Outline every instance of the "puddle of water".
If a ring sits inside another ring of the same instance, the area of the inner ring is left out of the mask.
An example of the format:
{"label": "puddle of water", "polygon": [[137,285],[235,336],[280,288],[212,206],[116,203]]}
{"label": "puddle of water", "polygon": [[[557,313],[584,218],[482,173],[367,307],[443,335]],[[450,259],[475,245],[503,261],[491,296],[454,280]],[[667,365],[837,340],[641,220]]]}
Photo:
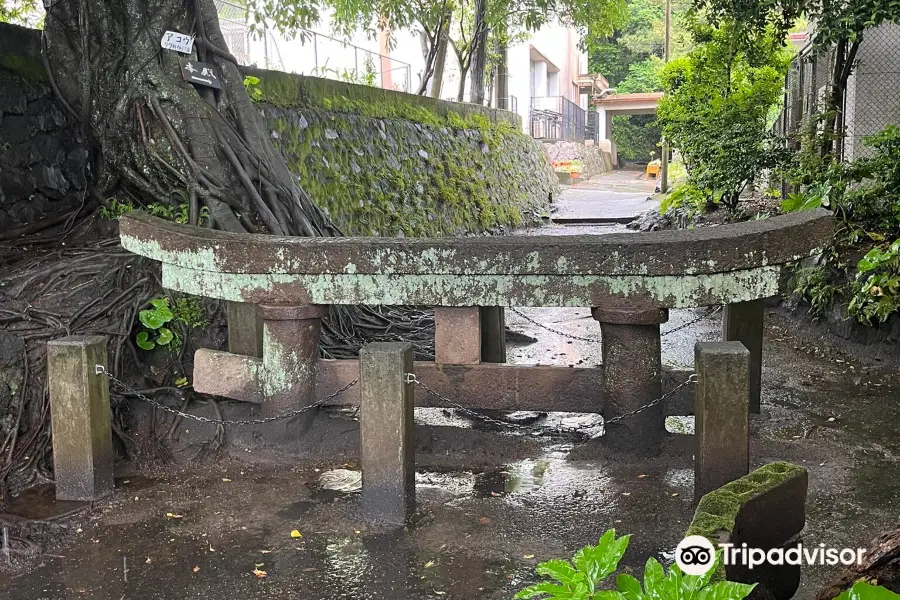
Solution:
{"label": "puddle of water", "polygon": [[667,485],[678,488],[686,488],[693,489],[694,481],[694,473],[693,469],[670,469],[663,475],[663,480]]}
{"label": "puddle of water", "polygon": [[55,486],[51,484],[43,484],[25,490],[17,496],[11,499],[6,507],[5,512],[27,520],[53,520],[65,517],[90,506],[90,502],[64,501],[56,501],[55,496]]}
{"label": "puddle of water", "polygon": [[362,487],[362,471],[345,469],[333,469],[322,473],[319,478],[319,484],[321,489],[341,493],[357,493],[361,491]]}
{"label": "puddle of water", "polygon": [[676,434],[694,435],[695,431],[695,419],[693,415],[686,416],[668,416],[665,420],[665,427],[668,432]]}
{"label": "puddle of water", "polygon": [[490,497],[514,494],[521,494],[536,490],[545,484],[549,476],[550,460],[546,458],[532,460],[525,460],[497,469],[490,470],[475,476],[474,492],[477,497]]}

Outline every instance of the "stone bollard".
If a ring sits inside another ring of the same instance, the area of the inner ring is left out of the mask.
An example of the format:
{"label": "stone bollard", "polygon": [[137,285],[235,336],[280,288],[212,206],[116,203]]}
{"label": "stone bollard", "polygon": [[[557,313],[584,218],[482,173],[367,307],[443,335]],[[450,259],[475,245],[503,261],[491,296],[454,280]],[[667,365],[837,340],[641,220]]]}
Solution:
{"label": "stone bollard", "polygon": [[228,344],[228,352],[258,358],[262,357],[263,331],[263,323],[257,306],[253,304],[229,301],[226,305]]}
{"label": "stone bollard", "polygon": [[478,307],[435,307],[435,361],[439,364],[479,364],[482,360],[482,335],[480,311]]}
{"label": "stone bollard", "polygon": [[413,346],[408,343],[371,343],[360,351],[360,418],[363,514],[366,519],[397,527],[405,526],[415,509],[415,486],[413,384],[407,382],[407,374],[413,373]]}
{"label": "stone bollard", "polygon": [[764,311],[764,299],[725,305],[723,313],[723,341],[735,341],[740,342],[746,347],[750,354],[750,412],[757,414],[761,411],[761,378]]}
{"label": "stone bollard", "polygon": [[698,376],[695,393],[695,435],[696,439],[694,493],[695,501],[707,493],[747,474],[749,470],[749,376],[750,354],[741,342],[700,342],[695,345],[695,369]]}
{"label": "stone bollard", "polygon": [[114,488],[113,468],[114,464],[110,418],[109,383],[105,375],[97,372],[96,365],[107,368],[107,339],[103,336],[72,336],[48,342],[47,349],[48,384],[51,413],[52,439],[57,500],[95,501],[111,493]]}
{"label": "stone bollard", "polygon": [[[662,395],[662,376],[660,324],[668,320],[668,312],[664,309],[616,308],[599,307],[592,310],[593,317],[600,323],[602,336],[604,419],[613,419],[639,408]],[[664,408],[661,404],[609,426],[604,436],[605,444],[614,449],[624,452],[646,454],[655,452],[665,435]]]}
{"label": "stone bollard", "polygon": [[[327,307],[319,305],[298,306],[294,305],[260,305],[259,310],[263,320],[262,388],[265,399],[262,412],[264,417],[281,415],[308,405],[314,401],[315,381],[322,318],[327,312]],[[267,426],[273,438],[288,441],[299,435],[299,418],[278,421]]]}

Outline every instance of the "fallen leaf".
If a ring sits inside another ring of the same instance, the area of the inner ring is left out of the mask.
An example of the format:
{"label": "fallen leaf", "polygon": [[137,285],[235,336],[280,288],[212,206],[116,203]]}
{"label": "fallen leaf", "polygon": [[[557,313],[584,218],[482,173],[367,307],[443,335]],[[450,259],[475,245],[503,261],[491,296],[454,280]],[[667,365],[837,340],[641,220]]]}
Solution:
{"label": "fallen leaf", "polygon": [[290,536],[292,538],[298,538],[302,537],[302,535],[297,529],[291,531]]}
{"label": "fallen leaf", "polygon": [[251,572],[258,578],[263,578],[267,577],[267,572],[258,568],[253,568],[255,569]]}
{"label": "fallen leaf", "polygon": [[533,554],[528,554],[523,556],[524,559],[528,559],[529,560],[534,558],[536,556]]}
{"label": "fallen leaf", "polygon": [[196,573],[200,571],[200,567],[198,566],[196,566],[191,570],[195,573]]}
{"label": "fallen leaf", "polygon": [[434,561],[429,561],[424,564],[424,568],[430,568],[434,566],[435,565]]}

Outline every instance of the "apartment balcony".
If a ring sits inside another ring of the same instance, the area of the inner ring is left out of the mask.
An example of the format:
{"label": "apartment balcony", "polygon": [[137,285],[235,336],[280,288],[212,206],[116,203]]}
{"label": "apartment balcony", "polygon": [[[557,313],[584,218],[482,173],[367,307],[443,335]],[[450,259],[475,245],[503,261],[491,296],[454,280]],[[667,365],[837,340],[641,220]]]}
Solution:
{"label": "apartment balcony", "polygon": [[532,137],[539,140],[551,142],[560,141],[568,141],[584,143],[586,139],[597,140],[599,131],[596,125],[596,114],[589,118],[586,111],[570,100],[561,96],[553,97],[535,97],[531,99],[530,116],[530,132]]}

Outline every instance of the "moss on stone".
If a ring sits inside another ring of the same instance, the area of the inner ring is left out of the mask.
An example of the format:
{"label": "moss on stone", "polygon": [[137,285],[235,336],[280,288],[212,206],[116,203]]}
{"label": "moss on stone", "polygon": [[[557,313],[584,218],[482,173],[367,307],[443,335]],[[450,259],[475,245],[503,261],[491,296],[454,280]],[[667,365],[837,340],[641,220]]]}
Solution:
{"label": "moss on stone", "polygon": [[[686,536],[697,535],[705,537],[715,544],[726,535],[730,536],[735,526],[735,520],[741,507],[751,499],[776,487],[787,481],[805,473],[805,468],[786,462],[778,462],[768,463],[743,477],[704,495],[698,504],[692,521],[685,534]],[[714,580],[725,580],[724,565],[719,562]]]}
{"label": "moss on stone", "polygon": [[29,81],[42,82],[47,80],[47,75],[41,60],[26,56],[23,56],[11,53],[0,53],[0,70],[7,71],[24,79]]}
{"label": "moss on stone", "polygon": [[[337,82],[304,78],[297,107],[270,103],[265,91],[260,105],[268,120],[272,136],[305,188],[348,235],[433,236],[484,232],[499,227],[519,226],[545,211],[550,198],[557,192],[555,177],[537,143],[506,120],[495,120],[476,111],[464,115],[448,109],[442,114],[419,103],[419,97]],[[263,83],[266,74],[254,73]],[[344,91],[329,98],[324,94]]]}

